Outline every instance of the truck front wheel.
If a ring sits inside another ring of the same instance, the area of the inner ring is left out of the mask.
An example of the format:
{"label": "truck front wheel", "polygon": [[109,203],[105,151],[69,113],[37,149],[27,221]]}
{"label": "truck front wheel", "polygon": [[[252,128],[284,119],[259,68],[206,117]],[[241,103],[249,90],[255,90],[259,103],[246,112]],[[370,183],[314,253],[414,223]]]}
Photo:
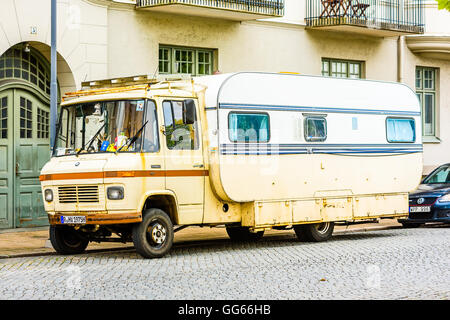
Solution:
{"label": "truck front wheel", "polygon": [[56,252],[60,254],[78,254],[84,252],[84,251],[88,245],[89,241],[81,237],[79,233],[74,229],[70,227],[66,226],[50,226],[49,230],[50,238],[51,243]]}
{"label": "truck front wheel", "polygon": [[264,231],[260,231],[255,233],[251,232],[249,228],[247,227],[226,227],[226,229],[227,233],[231,240],[236,241],[255,241],[260,239],[263,237]]}
{"label": "truck front wheel", "polygon": [[334,222],[323,222],[325,223],[298,225],[294,226],[294,230],[298,239],[302,241],[317,242],[325,241],[331,238],[334,228]]}
{"label": "truck front wheel", "polygon": [[137,252],[145,258],[159,258],[165,255],[172,247],[174,235],[173,226],[169,216],[161,209],[152,208],[145,211],[143,215],[143,221],[140,223],[133,226],[132,235],[133,242]]}

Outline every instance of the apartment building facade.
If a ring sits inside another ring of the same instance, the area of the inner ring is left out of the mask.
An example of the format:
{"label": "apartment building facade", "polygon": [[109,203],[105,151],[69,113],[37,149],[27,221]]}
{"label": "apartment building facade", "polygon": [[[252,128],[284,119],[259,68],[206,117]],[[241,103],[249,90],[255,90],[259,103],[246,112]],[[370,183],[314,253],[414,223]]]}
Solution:
{"label": "apartment building facade", "polygon": [[[147,74],[151,75],[181,73],[197,75],[243,71],[287,72],[322,76],[343,77],[402,82],[415,91],[422,104],[422,119],[424,131],[424,175],[440,164],[450,161],[450,128],[445,124],[450,117],[450,61],[450,12],[437,9],[437,2],[427,0],[164,0],[58,0],[58,84],[60,95],[80,88],[82,82],[103,79]],[[38,177],[40,169],[49,158],[50,28],[50,0],[3,0],[0,5],[0,228],[23,227],[47,224],[47,217],[43,210]]]}

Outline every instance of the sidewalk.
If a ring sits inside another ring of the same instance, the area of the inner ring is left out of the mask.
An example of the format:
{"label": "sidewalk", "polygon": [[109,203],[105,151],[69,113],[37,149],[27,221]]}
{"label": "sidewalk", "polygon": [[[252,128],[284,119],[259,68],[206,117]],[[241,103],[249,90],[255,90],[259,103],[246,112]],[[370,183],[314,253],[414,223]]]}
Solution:
{"label": "sidewalk", "polygon": [[[28,256],[56,254],[48,239],[48,227],[40,227],[38,228],[24,228],[18,229],[0,230],[0,258],[7,258]],[[192,226],[175,233],[174,243],[177,244],[195,242],[205,240],[210,240],[229,239],[224,227],[213,228]],[[367,231],[400,228],[401,226],[396,219],[383,219],[376,223],[359,224],[346,226],[335,225],[334,234],[339,234],[353,232],[363,232]],[[133,243],[90,243],[86,252],[94,252],[112,250],[129,249],[133,247]],[[294,236],[294,230],[271,230],[265,232],[265,237],[282,236]]]}

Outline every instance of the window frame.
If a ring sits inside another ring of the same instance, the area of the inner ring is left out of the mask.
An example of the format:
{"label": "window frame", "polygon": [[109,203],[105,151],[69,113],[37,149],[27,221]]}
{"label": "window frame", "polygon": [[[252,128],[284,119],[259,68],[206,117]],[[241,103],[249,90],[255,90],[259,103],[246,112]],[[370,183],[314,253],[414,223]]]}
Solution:
{"label": "window frame", "polygon": [[[200,132],[199,118],[197,106],[197,103],[194,104],[196,105],[195,112],[195,122],[197,123],[192,124],[194,132],[194,138],[198,140],[196,149],[195,146],[195,140],[194,141],[194,148],[190,149],[183,149],[169,148],[167,141],[167,134],[164,132],[163,135],[165,138],[165,146],[167,150],[172,151],[186,151],[190,150],[193,151],[202,149],[202,144]],[[182,102],[183,106],[182,114],[184,119],[185,98],[181,100],[175,99],[163,99],[161,105],[161,107],[164,126],[165,131],[166,126],[164,104],[166,102],[170,103],[171,117],[172,125],[175,129],[175,122],[173,106],[173,101]]]}
{"label": "window frame", "polygon": [[[268,112],[256,111],[257,112],[249,111],[230,111],[228,114],[227,118],[228,126],[228,138],[230,142],[237,143],[263,143],[267,144],[270,142],[271,138],[271,124],[270,115]],[[232,114],[245,115],[265,115],[267,116],[268,124],[268,130],[267,141],[257,141],[251,140],[253,141],[247,140],[249,141],[232,140],[230,135],[231,131],[230,126],[230,117]]]}
{"label": "window frame", "polygon": [[[437,105],[438,99],[437,88],[438,68],[430,67],[416,66],[415,79],[415,92],[418,99],[420,103],[421,111],[422,137],[436,137],[437,135],[438,108]],[[432,126],[432,134],[426,134],[425,127],[425,103],[426,99],[424,98],[428,95],[432,96],[432,118],[431,122]],[[425,78],[425,71],[432,71],[432,79],[431,79],[433,86],[430,88],[425,87],[425,81],[430,80]],[[420,86],[417,86],[417,81],[420,80]],[[418,78],[418,71],[420,75],[420,78]]]}
{"label": "window frame", "polygon": [[[317,115],[318,116],[313,115],[307,116],[305,116],[303,122],[303,132],[304,138],[306,142],[323,142],[327,140],[328,136],[328,130],[327,121],[325,116],[321,116]],[[324,120],[325,125],[324,127],[325,131],[325,135],[323,139],[319,138],[321,139],[314,138],[310,140],[307,135],[307,121],[310,119],[317,119]]]}
{"label": "window frame", "polygon": [[[386,141],[389,143],[397,144],[400,143],[411,143],[411,144],[415,143],[417,139],[416,128],[417,128],[416,125],[415,119],[411,117],[386,117],[385,121],[385,125]],[[414,140],[412,141],[390,141],[388,138],[388,124],[387,126],[388,120],[392,120],[390,119],[396,120],[394,119],[401,120],[412,120],[414,124]]]}
{"label": "window frame", "polygon": [[[364,61],[352,60],[339,59],[327,58],[322,58],[321,63],[321,75],[325,77],[339,78],[344,79],[364,79],[364,75],[363,71],[364,65]],[[346,77],[336,77],[332,75],[332,67],[331,65],[333,62],[338,63],[345,63],[346,65]],[[351,77],[350,76],[350,65],[352,64],[357,64],[359,67],[359,74],[357,78]],[[324,63],[328,63],[328,67],[327,74],[324,74]]]}
{"label": "window frame", "polygon": [[[83,103],[74,104],[62,106],[58,116],[58,121],[56,125],[56,137],[54,142],[54,146],[52,146],[52,157],[60,157],[69,156],[72,154],[64,155],[57,155],[56,150],[58,147],[58,139],[62,133],[64,126],[63,122],[66,121],[65,129],[66,133],[65,138],[65,148],[67,148],[67,144],[71,143],[72,135],[75,130],[74,130],[76,118],[70,119],[69,108],[75,108]],[[159,129],[158,110],[156,100],[152,99],[144,98],[128,98],[124,99],[102,100],[96,102],[104,104],[113,102],[122,101],[135,101],[144,100],[144,112],[142,120],[141,126],[145,124],[146,115],[147,115],[148,102],[151,101],[154,103],[155,109],[155,114],[156,124],[159,133]],[[160,153],[161,148],[160,136],[158,132],[157,136],[158,142],[158,149],[155,151],[143,151],[143,145],[144,147],[143,139],[140,145],[140,149],[137,151],[120,151],[120,153]],[[147,124],[140,134],[141,137],[144,137],[147,126]],[[97,154],[112,153],[107,151],[99,151],[92,154]],[[64,115],[63,114],[65,110],[68,114],[66,119],[63,119]],[[74,137],[73,144],[76,145],[76,134]],[[70,128],[70,122],[72,122],[72,128]],[[90,102],[83,102],[86,103]]]}
{"label": "window frame", "polygon": [[[212,75],[214,72],[214,49],[193,47],[172,46],[168,45],[160,45],[158,49],[158,70],[159,74],[189,74],[195,76]],[[185,73],[175,72],[176,62],[175,56],[177,50],[186,51],[191,51],[193,55],[193,67],[192,65],[193,73]],[[199,53],[205,54],[209,54],[209,62],[207,65],[204,61],[199,63]],[[201,63],[205,67],[209,64],[208,73],[199,73],[199,67]],[[160,50],[168,50],[168,60],[162,59],[161,61]],[[168,63],[168,71],[161,71],[160,64],[161,62]]]}

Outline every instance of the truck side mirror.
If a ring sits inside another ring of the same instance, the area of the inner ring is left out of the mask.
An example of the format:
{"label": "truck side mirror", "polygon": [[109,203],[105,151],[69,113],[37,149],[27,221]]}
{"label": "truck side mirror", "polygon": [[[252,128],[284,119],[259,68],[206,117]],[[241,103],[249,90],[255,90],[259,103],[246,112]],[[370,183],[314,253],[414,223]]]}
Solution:
{"label": "truck side mirror", "polygon": [[194,124],[196,119],[195,112],[195,103],[193,99],[188,99],[184,100],[184,107],[183,120],[184,124]]}

